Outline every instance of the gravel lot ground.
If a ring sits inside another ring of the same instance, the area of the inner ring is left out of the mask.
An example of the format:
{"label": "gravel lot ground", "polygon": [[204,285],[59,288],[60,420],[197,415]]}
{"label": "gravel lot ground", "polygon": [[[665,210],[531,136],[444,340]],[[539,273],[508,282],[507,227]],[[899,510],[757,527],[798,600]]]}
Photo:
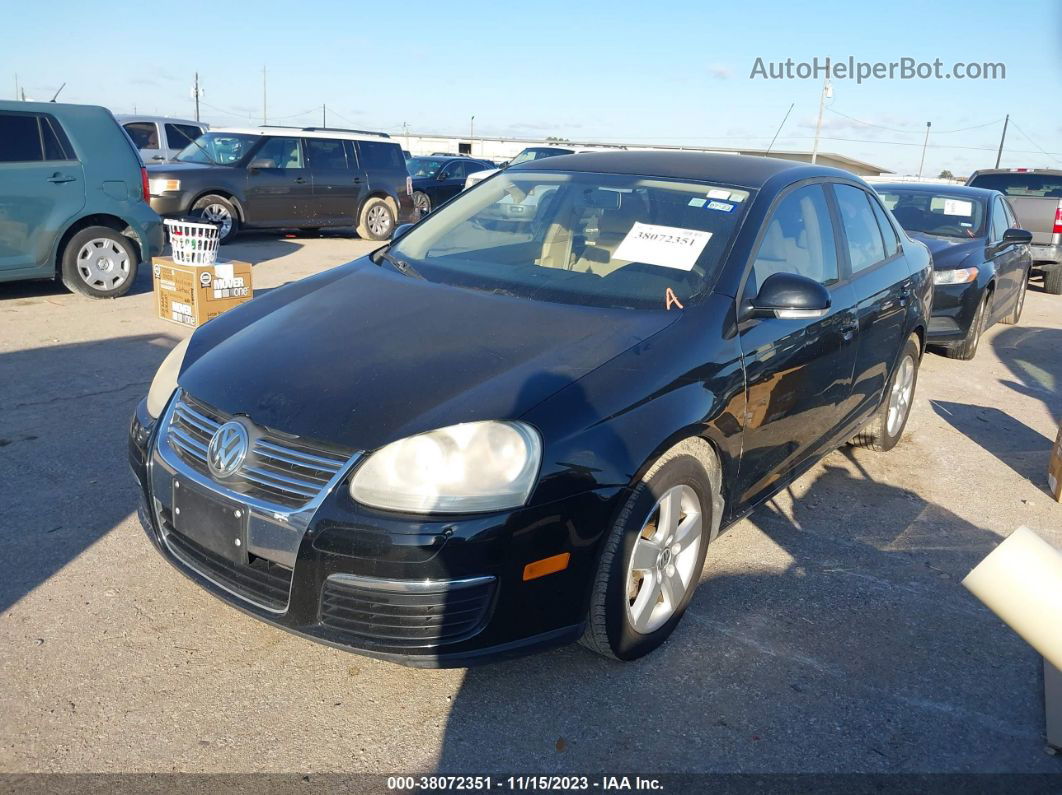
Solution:
{"label": "gravel lot ground", "polygon": [[[130,297],[95,303],[42,283],[0,284],[0,682],[0,771],[608,772],[725,771],[995,771],[1062,772],[1062,758],[1044,753],[1040,658],[960,587],[964,574],[1015,527],[1025,524],[1062,546],[1062,508],[1045,493],[1046,460],[1062,414],[1062,299],[1031,290],[1021,326],[994,326],[973,363],[926,355],[907,436],[894,452],[836,451],[774,501],[725,533],[709,551],[703,581],[682,625],[665,648],[635,664],[617,665],[575,647],[467,671],[418,671],[326,648],[256,622],[194,587],[151,549],[135,519],[136,491],[125,460],[126,423],[165,353],[186,331],[156,318],[146,268]],[[242,236],[225,254],[255,263],[255,287],[262,291],[354,258],[373,246],[346,235],[292,237],[277,233]]]}

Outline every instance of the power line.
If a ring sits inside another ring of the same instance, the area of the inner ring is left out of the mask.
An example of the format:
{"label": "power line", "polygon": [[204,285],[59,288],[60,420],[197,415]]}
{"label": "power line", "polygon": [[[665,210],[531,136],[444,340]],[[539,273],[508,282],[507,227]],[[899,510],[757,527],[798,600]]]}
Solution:
{"label": "power line", "polygon": [[1049,153],[1041,147],[1027,135],[1017,123],[1011,120],[1011,124],[1018,130],[1026,140],[1042,153],[1049,156],[1057,162],[1062,162],[1055,158],[1052,153]]}
{"label": "power line", "polygon": [[[825,109],[830,112],[865,126],[897,133],[902,134],[915,134],[925,132],[921,129],[909,130],[893,128],[864,121],[836,110],[828,106]],[[947,134],[979,129],[997,124],[1003,121],[1001,118],[993,121],[968,127],[960,128],[952,130],[942,130],[934,132],[934,135]]]}

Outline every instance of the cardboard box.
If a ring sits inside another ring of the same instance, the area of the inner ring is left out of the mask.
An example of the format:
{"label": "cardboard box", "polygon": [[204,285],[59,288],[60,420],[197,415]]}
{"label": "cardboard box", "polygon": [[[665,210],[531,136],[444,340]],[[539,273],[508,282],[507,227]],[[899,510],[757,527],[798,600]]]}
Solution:
{"label": "cardboard box", "polygon": [[1048,469],[1048,488],[1055,500],[1062,502],[1062,425],[1060,425],[1059,431],[1052,449]]}
{"label": "cardboard box", "polygon": [[159,318],[194,328],[227,311],[253,298],[252,279],[252,265],[239,261],[221,261],[211,265],[178,265],[169,257],[155,257],[153,261],[154,294]]}

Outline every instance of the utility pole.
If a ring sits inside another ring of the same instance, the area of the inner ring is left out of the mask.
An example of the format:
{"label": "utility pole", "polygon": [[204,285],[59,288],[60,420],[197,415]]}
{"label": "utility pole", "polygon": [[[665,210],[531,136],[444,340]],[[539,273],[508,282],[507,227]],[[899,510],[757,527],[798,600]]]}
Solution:
{"label": "utility pole", "polygon": [[20,95],[19,80],[17,71],[14,75],[15,85],[15,100],[17,101]]}
{"label": "utility pole", "polygon": [[926,131],[922,153],[918,174],[919,179],[922,176],[924,163],[929,134],[930,134],[931,122],[927,121],[926,124]]}
{"label": "utility pole", "polygon": [[266,75],[266,67],[263,65],[262,73],[263,83],[262,81],[263,89],[263,101],[262,122],[263,126],[267,124],[267,98]]}
{"label": "utility pole", "polygon": [[832,87],[828,75],[824,81],[824,85],[821,93],[812,154],[811,161],[812,164],[816,164],[819,145],[819,139],[824,109],[824,103],[827,98],[832,98]]}
{"label": "utility pole", "polygon": [[193,93],[195,104],[195,119],[198,123],[200,120],[200,106],[199,102],[201,90],[200,89],[198,77],[198,72],[195,72]]}
{"label": "utility pole", "polygon": [[327,123],[326,106],[324,103],[322,106],[322,127],[327,128]]}
{"label": "utility pole", "polygon": [[1007,114],[1005,120],[996,160],[995,164],[995,168],[999,168],[1006,135],[1009,122],[1009,114]]}

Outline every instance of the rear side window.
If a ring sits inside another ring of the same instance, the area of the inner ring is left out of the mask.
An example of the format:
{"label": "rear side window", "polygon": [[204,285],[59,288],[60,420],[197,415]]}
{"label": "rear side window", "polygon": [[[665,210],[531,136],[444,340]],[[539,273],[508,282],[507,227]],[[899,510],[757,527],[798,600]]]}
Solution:
{"label": "rear side window", "polygon": [[775,273],[791,273],[808,277],[824,285],[838,281],[838,267],[834,232],[822,187],[816,184],[794,190],[781,201],[767,225],[766,231],[758,249],[753,268],[754,285],[757,291],[766,279]]}
{"label": "rear side window", "polygon": [[885,252],[881,231],[872,209],[869,196],[861,189],[842,184],[834,184],[834,188],[843,225],[845,230],[852,272],[857,273],[868,268],[885,259]]}
{"label": "rear side window", "polygon": [[0,162],[26,162],[41,161],[43,157],[42,145],[37,116],[32,114],[12,113],[0,113]]}
{"label": "rear side window", "polygon": [[405,173],[405,161],[398,143],[387,143],[371,141],[356,141],[360,164],[366,169],[383,170],[396,170]]}
{"label": "rear side window", "polygon": [[202,130],[198,127],[190,125],[166,123],[165,129],[168,146],[171,149],[183,149],[202,134]]}
{"label": "rear side window", "polygon": [[159,144],[158,128],[156,124],[152,122],[131,122],[123,125],[137,149],[159,149]]}
{"label": "rear side window", "polygon": [[1019,172],[1006,173],[986,174],[976,176],[969,184],[976,187],[996,190],[1008,196],[1017,197],[1044,198],[1062,198],[1062,175],[1038,174]]}
{"label": "rear side window", "polygon": [[898,252],[900,247],[899,239],[894,227],[886,215],[879,202],[870,196],[870,202],[881,232],[885,245],[885,249],[886,257],[890,257]]}
{"label": "rear side window", "polygon": [[50,116],[41,116],[40,120],[42,139],[44,147],[44,160],[49,161],[71,160],[76,159],[69,141],[58,121]]}
{"label": "rear side window", "polygon": [[314,171],[325,171],[344,170],[348,168],[345,148],[342,141],[338,140],[318,139],[309,138],[304,141],[309,168]]}

